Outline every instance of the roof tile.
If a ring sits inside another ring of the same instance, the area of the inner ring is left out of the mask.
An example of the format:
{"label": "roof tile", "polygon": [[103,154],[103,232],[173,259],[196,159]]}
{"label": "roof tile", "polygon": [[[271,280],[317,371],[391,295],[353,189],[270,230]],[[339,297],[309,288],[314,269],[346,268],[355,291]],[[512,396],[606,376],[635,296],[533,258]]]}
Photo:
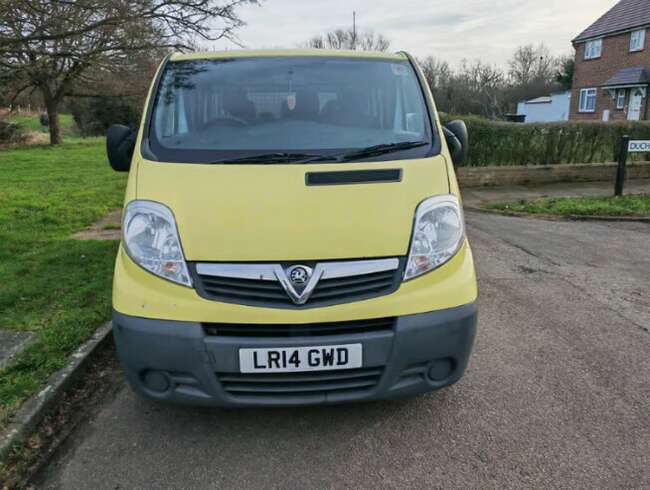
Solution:
{"label": "roof tile", "polygon": [[646,70],[642,67],[633,67],[619,70],[615,75],[606,81],[603,85],[605,87],[646,84],[650,82],[650,76]]}
{"label": "roof tile", "polygon": [[575,38],[572,42],[581,42],[585,40],[635,28],[650,25],[650,0],[621,0],[611,9]]}

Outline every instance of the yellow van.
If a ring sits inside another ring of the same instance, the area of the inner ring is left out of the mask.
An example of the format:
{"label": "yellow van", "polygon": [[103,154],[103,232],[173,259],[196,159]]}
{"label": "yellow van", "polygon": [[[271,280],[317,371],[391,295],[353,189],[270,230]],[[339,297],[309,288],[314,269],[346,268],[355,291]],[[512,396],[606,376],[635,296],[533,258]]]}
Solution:
{"label": "yellow van", "polygon": [[122,242],[116,260],[113,295],[113,329],[119,357],[131,386],[138,394],[158,400],[195,405],[242,406],[273,406],[336,403],[393,398],[436,390],[458,381],[466,369],[475,336],[477,287],[454,168],[467,152],[467,130],[461,121],[441,126],[430,91],[416,62],[406,53],[395,54],[317,50],[235,51],[170,55],[161,65],[149,93],[144,119],[137,134],[123,126],[111,126],[107,136],[108,159],[115,170],[130,171],[123,214]]}

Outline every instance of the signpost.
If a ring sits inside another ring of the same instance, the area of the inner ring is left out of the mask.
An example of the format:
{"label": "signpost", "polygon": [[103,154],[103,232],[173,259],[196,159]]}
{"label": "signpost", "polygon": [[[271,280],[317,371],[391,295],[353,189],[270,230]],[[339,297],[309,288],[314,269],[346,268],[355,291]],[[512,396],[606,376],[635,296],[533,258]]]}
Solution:
{"label": "signpost", "polygon": [[647,152],[650,153],[650,140],[632,140],[628,135],[622,137],[621,142],[618,164],[616,176],[615,191],[615,196],[622,196],[625,178],[627,158],[629,153],[643,153]]}

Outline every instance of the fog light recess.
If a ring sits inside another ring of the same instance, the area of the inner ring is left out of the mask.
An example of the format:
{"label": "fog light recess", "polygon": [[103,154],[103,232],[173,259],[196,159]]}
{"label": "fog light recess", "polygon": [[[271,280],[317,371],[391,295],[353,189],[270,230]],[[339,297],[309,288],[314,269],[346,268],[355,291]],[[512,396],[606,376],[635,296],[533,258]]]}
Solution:
{"label": "fog light recess", "polygon": [[429,379],[435,382],[440,382],[444,381],[449,378],[452,374],[455,368],[455,361],[449,357],[444,359],[439,359],[431,363],[428,370],[428,375]]}
{"label": "fog light recess", "polygon": [[161,393],[166,392],[169,388],[171,384],[168,374],[164,372],[160,371],[146,371],[142,377],[144,385],[146,386],[146,388],[154,392]]}

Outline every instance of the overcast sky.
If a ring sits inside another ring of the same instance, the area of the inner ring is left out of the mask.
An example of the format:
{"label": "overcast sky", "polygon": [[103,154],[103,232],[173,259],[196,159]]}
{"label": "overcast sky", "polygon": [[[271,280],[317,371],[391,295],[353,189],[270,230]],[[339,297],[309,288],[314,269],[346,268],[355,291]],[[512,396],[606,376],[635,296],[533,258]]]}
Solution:
{"label": "overcast sky", "polygon": [[[432,55],[456,64],[463,59],[479,59],[504,66],[516,47],[523,44],[544,42],[554,54],[566,54],[572,52],[570,40],[615,4],[615,0],[453,0],[263,0],[260,6],[248,6],[240,9],[241,16],[249,24],[238,33],[247,48],[296,47],[314,35],[338,28],[349,27],[352,22],[352,11],[357,10],[358,29],[379,31],[391,40],[391,51],[406,50],[417,56]],[[236,47],[226,42],[217,42],[215,48]]]}

